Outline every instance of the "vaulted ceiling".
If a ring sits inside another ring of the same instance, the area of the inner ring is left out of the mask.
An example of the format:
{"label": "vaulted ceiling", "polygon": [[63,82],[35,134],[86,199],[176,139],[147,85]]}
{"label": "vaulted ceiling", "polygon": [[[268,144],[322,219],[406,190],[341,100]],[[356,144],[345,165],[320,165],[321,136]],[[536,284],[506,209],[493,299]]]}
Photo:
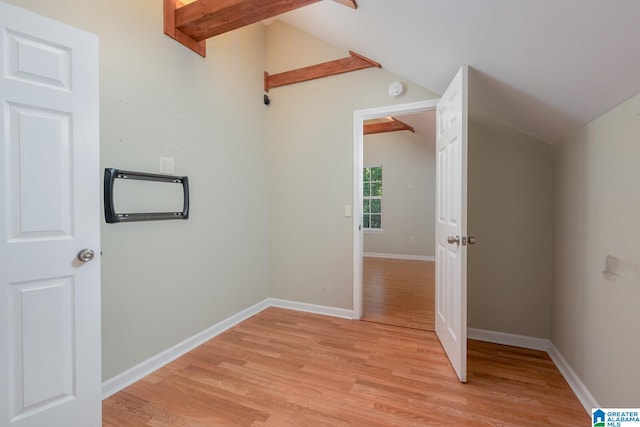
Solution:
{"label": "vaulted ceiling", "polygon": [[460,65],[467,64],[471,67],[471,102],[504,123],[548,142],[553,142],[580,126],[594,119],[640,91],[640,0],[408,0],[359,0],[357,9],[350,9],[332,1],[322,1],[280,16],[283,21],[348,51],[354,50],[381,63],[384,68],[437,93],[442,93]]}

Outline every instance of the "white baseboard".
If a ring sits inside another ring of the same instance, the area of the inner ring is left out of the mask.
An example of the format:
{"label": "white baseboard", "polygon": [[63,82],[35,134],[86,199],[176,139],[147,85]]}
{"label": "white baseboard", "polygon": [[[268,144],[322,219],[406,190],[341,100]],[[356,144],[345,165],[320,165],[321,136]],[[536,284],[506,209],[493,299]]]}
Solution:
{"label": "white baseboard", "polygon": [[349,319],[354,319],[354,311],[350,310],[318,305],[272,298],[268,298],[232,316],[156,355],[123,372],[107,380],[102,383],[102,397],[105,399],[155,371],[239,323],[269,307],[277,307],[318,314]]}
{"label": "white baseboard", "polygon": [[269,306],[300,311],[348,319],[354,319],[354,311],[352,310],[319,305],[272,298],[268,298],[267,301]]}
{"label": "white baseboard", "polygon": [[488,342],[544,351],[548,353],[550,357],[588,414],[591,415],[592,408],[596,408],[600,407],[596,400],[582,381],[550,340],[507,333],[486,330],[473,328],[467,328],[467,338]]}
{"label": "white baseboard", "polygon": [[592,409],[601,407],[586,386],[560,353],[553,343],[550,343],[549,355],[583,406],[586,411],[590,414],[592,413]]}
{"label": "white baseboard", "polygon": [[223,332],[246,319],[269,307],[268,299],[264,300],[240,312],[185,340],[166,350],[111,378],[102,383],[102,395],[104,399],[123,389],[176,359]]}
{"label": "white baseboard", "polygon": [[467,328],[467,338],[472,339],[499,344],[507,345],[535,350],[548,351],[550,347],[550,341],[546,339],[532,337],[508,333],[472,328]]}
{"label": "white baseboard", "polygon": [[363,255],[365,257],[381,258],[398,259],[410,260],[431,261],[435,261],[435,256],[428,256],[412,255],[398,254],[380,253],[368,252],[364,252]]}

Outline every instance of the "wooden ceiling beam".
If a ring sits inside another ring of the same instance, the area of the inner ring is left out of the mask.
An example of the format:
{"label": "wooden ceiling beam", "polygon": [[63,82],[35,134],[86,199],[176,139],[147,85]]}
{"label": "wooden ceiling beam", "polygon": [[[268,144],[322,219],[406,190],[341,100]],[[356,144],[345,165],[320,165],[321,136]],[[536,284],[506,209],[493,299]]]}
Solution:
{"label": "wooden ceiling beam", "polygon": [[[197,0],[185,6],[180,0],[164,0],[164,33],[204,57],[206,56],[206,39],[249,25],[272,18],[284,13],[321,1],[319,0]],[[358,8],[356,0],[334,0],[339,3],[354,9]]]}
{"label": "wooden ceiling beam", "polygon": [[179,8],[175,12],[175,28],[194,40],[202,41],[214,36],[246,26],[315,3],[321,0],[199,0]]}
{"label": "wooden ceiling beam", "polygon": [[333,0],[348,7],[355,9],[357,9],[357,4],[355,0]]}
{"label": "wooden ceiling beam", "polygon": [[381,68],[380,64],[370,59],[351,51],[348,57],[306,67],[271,75],[267,72],[264,73],[264,89],[267,93],[272,88],[306,81],[348,72],[374,67]]}
{"label": "wooden ceiling beam", "polygon": [[366,135],[382,133],[390,132],[403,131],[407,130],[415,134],[415,129],[411,126],[397,119],[392,117],[391,120],[385,121],[384,122],[366,123],[363,126],[363,134]]}
{"label": "wooden ceiling beam", "polygon": [[178,0],[164,0],[164,33],[195,52],[204,57],[206,57],[206,41],[198,41],[193,39],[178,29],[177,29],[175,24],[176,14],[176,10],[185,6]]}

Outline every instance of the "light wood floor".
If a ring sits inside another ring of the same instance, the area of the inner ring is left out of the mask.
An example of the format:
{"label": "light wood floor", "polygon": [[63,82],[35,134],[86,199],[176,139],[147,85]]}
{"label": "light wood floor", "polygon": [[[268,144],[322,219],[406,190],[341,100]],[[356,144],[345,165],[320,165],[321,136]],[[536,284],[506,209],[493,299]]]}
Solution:
{"label": "light wood floor", "polygon": [[421,329],[431,331],[435,330],[435,316],[434,312],[435,296],[435,263],[430,261],[424,261],[363,257],[363,320],[399,326]]}
{"label": "light wood floor", "polygon": [[469,342],[469,383],[459,383],[444,354],[434,333],[368,322],[341,319],[274,308],[270,308],[234,327],[149,376],[103,401],[103,426],[281,426],[285,427],[330,426],[361,426],[372,427],[441,425],[456,426],[483,425],[532,426],[565,425],[588,425],[590,419],[546,353],[473,341]]}

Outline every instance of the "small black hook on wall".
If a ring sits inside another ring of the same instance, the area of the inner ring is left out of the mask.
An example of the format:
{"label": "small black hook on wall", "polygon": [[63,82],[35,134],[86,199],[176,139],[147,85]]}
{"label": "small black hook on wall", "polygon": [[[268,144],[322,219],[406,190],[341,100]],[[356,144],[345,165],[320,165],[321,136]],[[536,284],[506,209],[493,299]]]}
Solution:
{"label": "small black hook on wall", "polygon": [[271,102],[271,101],[268,95],[266,94],[264,94],[264,104],[267,106],[269,106]]}

